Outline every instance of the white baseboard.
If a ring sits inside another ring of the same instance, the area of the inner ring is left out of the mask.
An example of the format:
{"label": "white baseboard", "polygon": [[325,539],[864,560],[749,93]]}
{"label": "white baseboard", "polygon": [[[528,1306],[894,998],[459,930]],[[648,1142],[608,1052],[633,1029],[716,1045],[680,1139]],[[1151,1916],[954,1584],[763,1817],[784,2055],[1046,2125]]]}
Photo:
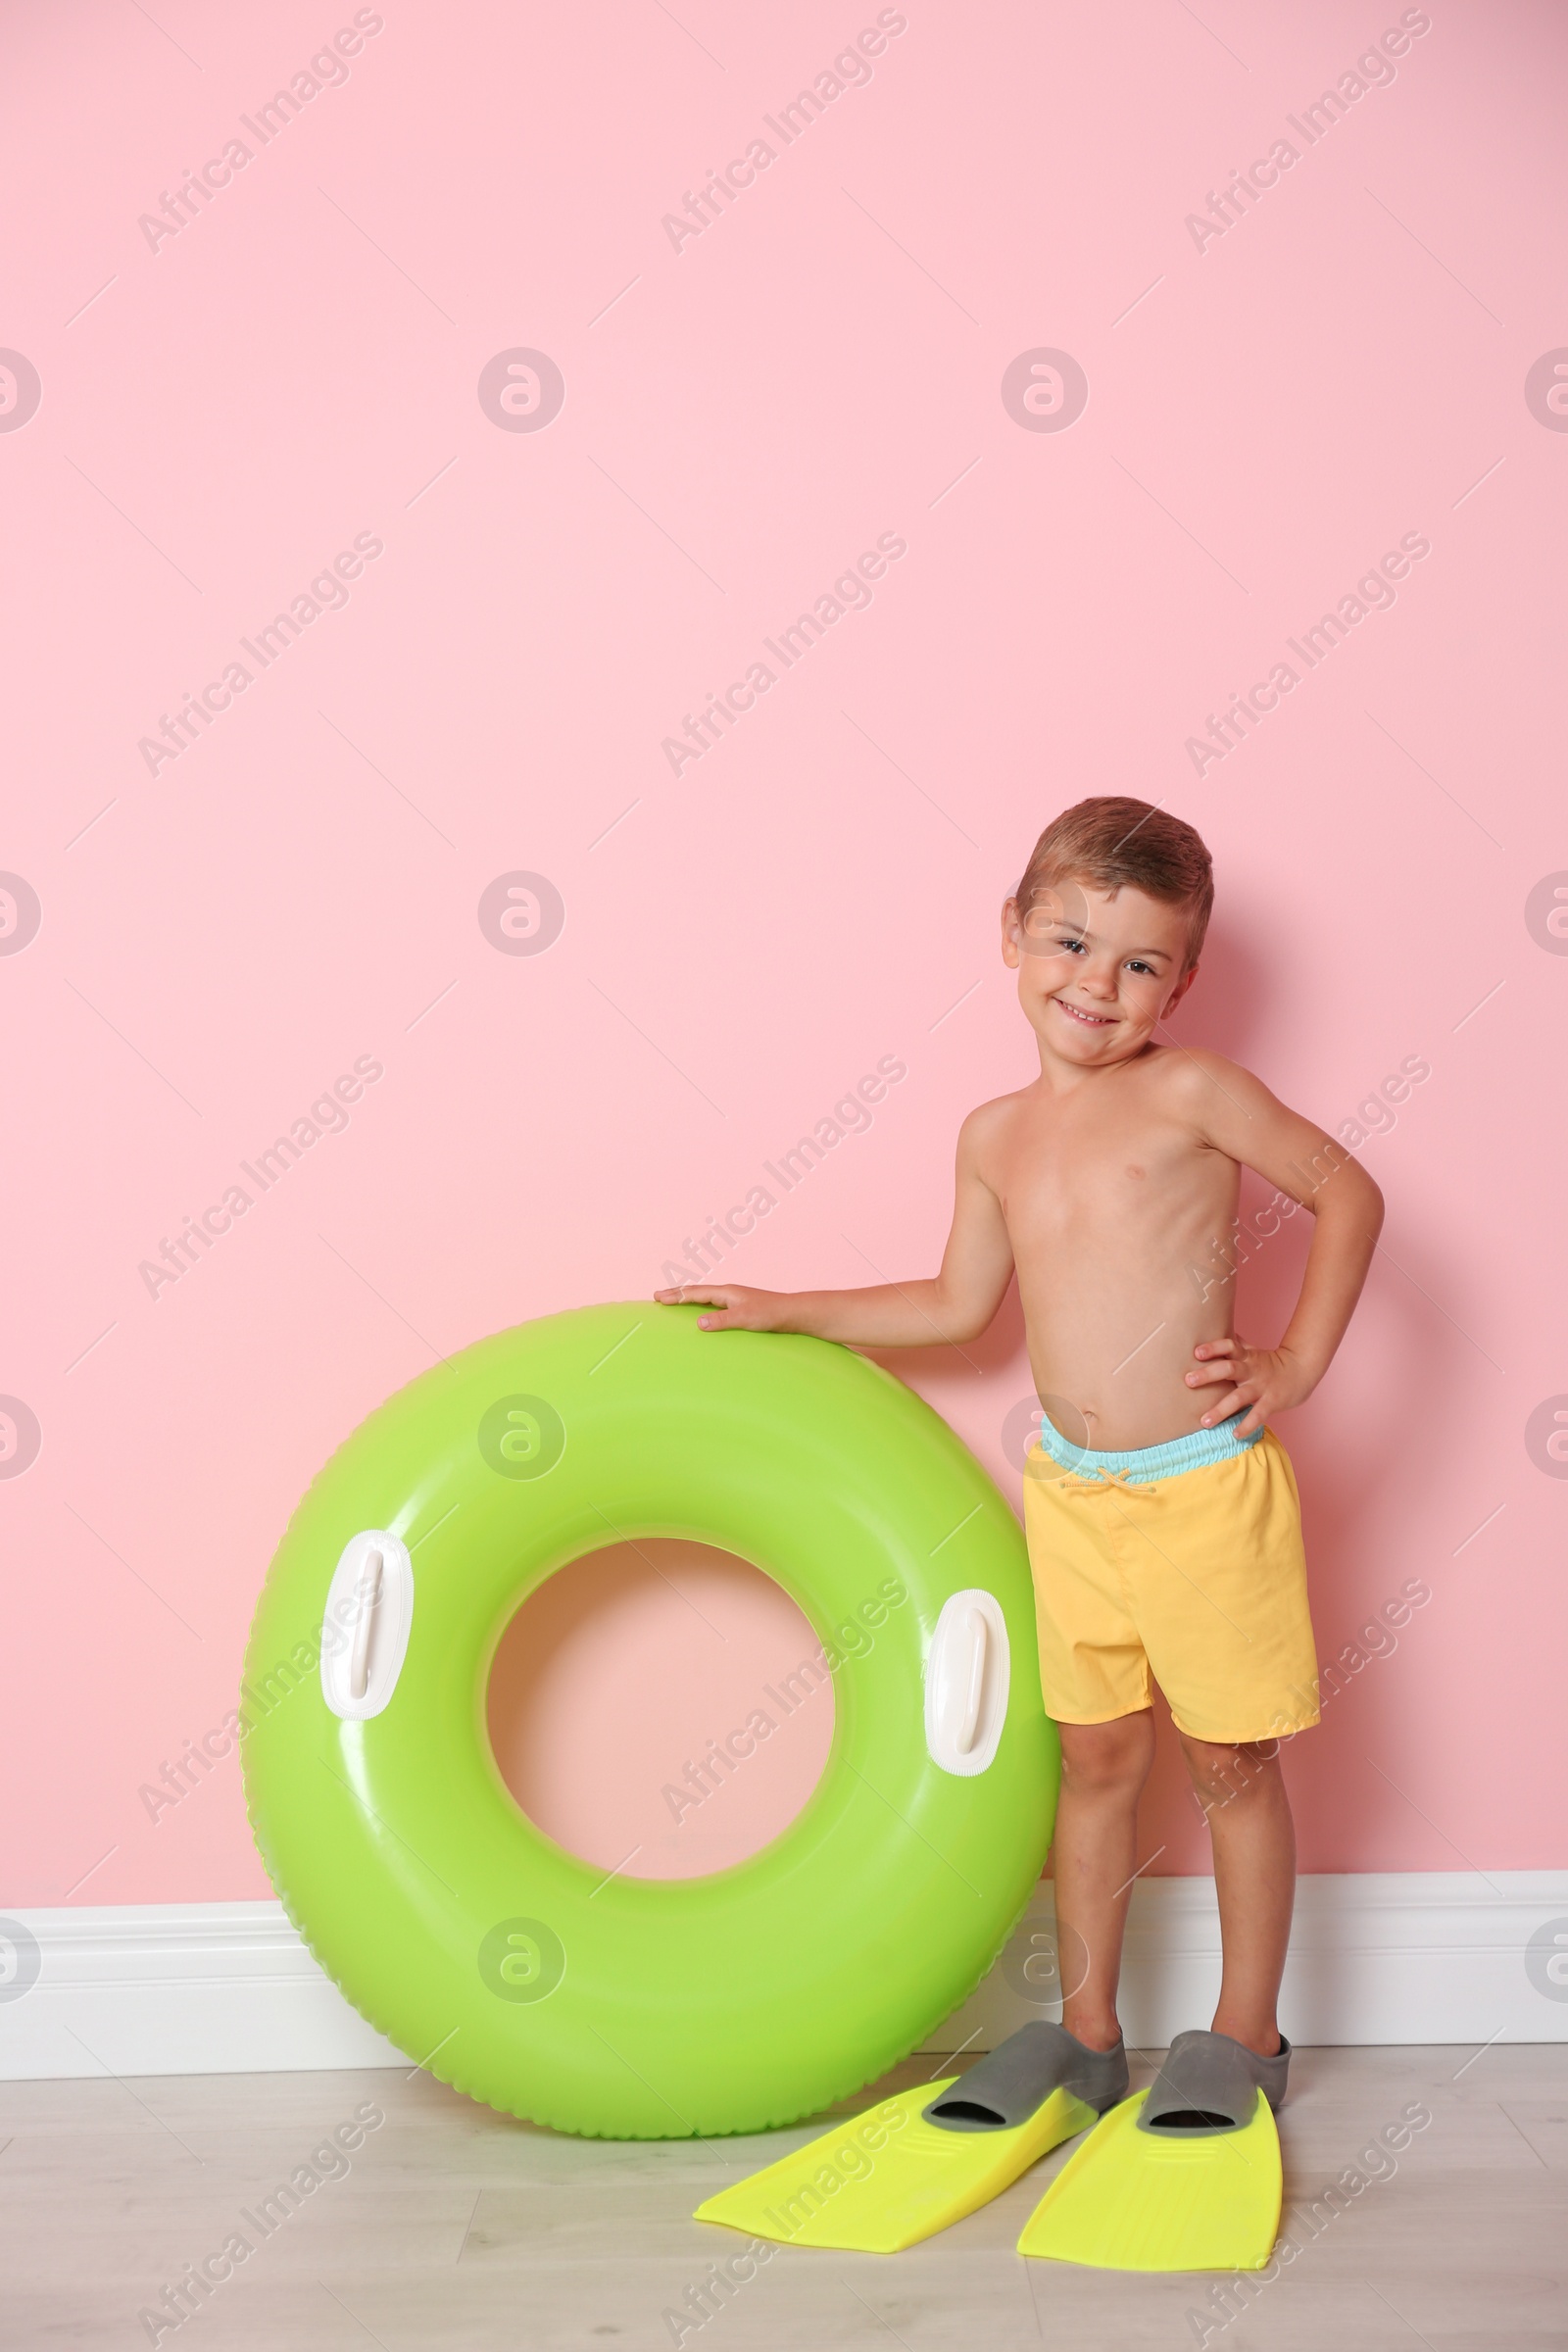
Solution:
{"label": "white baseboard", "polygon": [[36,1983],[22,1997],[0,2002],[0,2079],[302,2071],[409,2065],[396,2049],[362,2019],[316,1963],[276,1901],[57,1908],[14,1913],[0,1931],[14,1935],[18,1923],[38,1940],[40,1966]]}
{"label": "white baseboard", "polygon": [[[11,1915],[37,1941],[38,1979],[19,1996],[0,1985],[0,2079],[238,2073],[400,2066],[411,2062],[362,2020],[312,1959],[275,1902],[63,1908]],[[1525,1964],[1530,1936],[1553,1921],[1568,1935],[1568,1871],[1324,1875],[1300,1880],[1282,2015],[1285,2031],[1298,2044],[1545,2042],[1568,2039],[1568,2000],[1542,1990]],[[1210,1879],[1141,1880],[1134,1891],[1123,1977],[1122,2018],[1130,2043],[1154,2048],[1209,2015],[1219,1981],[1218,1920]],[[926,2047],[989,2047],[1020,2024],[1055,2013],[1048,1999],[1025,1997],[1016,1961],[1025,1944],[1015,1936],[1011,1953]],[[1050,1933],[1051,1887],[1044,1884],[1030,1917],[1033,1929]]]}
{"label": "white baseboard", "polygon": [[[1286,2036],[1298,2045],[1482,2043],[1494,2036],[1535,2043],[1568,2039],[1568,1983],[1559,1999],[1538,1988],[1526,1967],[1526,1947],[1536,1931],[1555,1920],[1568,1937],[1568,1870],[1303,1876],[1299,1881],[1279,2018]],[[1211,1878],[1142,1879],[1133,1889],[1118,2005],[1127,2041],[1138,2048],[1164,2048],[1178,2032],[1209,2022],[1220,1983],[1219,1921]],[[1044,1882],[1029,1918],[995,1970],[926,2047],[989,2047],[1031,2018],[1059,2015],[1059,2006],[1029,2002],[1016,1988],[1031,1923],[1039,1930],[1040,1974],[1049,1975],[1054,1915],[1052,1886]]]}

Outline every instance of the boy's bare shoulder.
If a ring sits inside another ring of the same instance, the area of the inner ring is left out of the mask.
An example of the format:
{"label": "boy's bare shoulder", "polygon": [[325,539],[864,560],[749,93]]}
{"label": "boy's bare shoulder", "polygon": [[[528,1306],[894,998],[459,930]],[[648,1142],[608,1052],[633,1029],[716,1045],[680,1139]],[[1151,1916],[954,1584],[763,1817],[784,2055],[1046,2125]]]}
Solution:
{"label": "boy's bare shoulder", "polygon": [[961,1125],[958,1140],[958,1154],[976,1161],[983,1160],[1004,1145],[1032,1090],[1025,1089],[982,1103],[968,1113]]}
{"label": "boy's bare shoulder", "polygon": [[1278,1108],[1277,1099],[1259,1078],[1240,1064],[1207,1048],[1159,1048],[1151,1059],[1150,1078],[1172,1112],[1208,1135],[1218,1126],[1231,1134],[1238,1120],[1248,1121],[1269,1107]]}

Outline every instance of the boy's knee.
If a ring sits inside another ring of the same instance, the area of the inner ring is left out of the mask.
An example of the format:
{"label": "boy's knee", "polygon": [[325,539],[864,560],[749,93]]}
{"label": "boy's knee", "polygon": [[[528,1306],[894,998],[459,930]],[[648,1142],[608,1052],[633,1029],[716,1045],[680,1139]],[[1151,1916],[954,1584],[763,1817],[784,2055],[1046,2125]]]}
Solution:
{"label": "boy's knee", "polygon": [[1148,1775],[1152,1757],[1152,1719],[1148,1710],[1101,1724],[1059,1726],[1064,1784],[1077,1794],[1102,1794],[1141,1788]]}
{"label": "boy's knee", "polygon": [[1280,1741],[1276,1740],[1227,1743],[1206,1741],[1182,1733],[1181,1740],[1186,1762],[1195,1788],[1205,1807],[1243,1796],[1279,1772]]}

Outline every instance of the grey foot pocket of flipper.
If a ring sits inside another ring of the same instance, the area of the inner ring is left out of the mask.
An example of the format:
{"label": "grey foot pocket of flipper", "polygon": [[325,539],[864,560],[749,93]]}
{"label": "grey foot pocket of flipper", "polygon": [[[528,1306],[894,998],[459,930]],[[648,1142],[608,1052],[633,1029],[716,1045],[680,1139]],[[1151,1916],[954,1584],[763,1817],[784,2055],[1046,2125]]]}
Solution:
{"label": "grey foot pocket of flipper", "polygon": [[952,2083],[923,2110],[925,2120],[944,2130],[961,2132],[1014,2129],[1025,2122],[1054,2090],[1065,2090],[1101,2115],[1127,2095],[1129,2076],[1125,2047],[1120,2041],[1104,2053],[1090,2050],[1057,2023],[1036,2020],[1017,2031]]}
{"label": "grey foot pocket of flipper", "polygon": [[1279,2053],[1263,2058],[1231,2036],[1195,2029],[1177,2036],[1157,2074],[1139,2119],[1139,2129],[1149,2133],[1200,2136],[1241,2131],[1252,2120],[1259,2092],[1276,2111],[1286,2093],[1291,2046],[1282,2036]]}

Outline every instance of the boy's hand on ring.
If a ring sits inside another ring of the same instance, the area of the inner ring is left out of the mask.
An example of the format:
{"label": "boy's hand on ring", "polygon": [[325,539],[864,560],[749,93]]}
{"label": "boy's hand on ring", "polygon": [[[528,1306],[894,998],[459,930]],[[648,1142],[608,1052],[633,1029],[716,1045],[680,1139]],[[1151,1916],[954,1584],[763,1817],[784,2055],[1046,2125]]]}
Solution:
{"label": "boy's hand on ring", "polygon": [[785,1295],[755,1289],[722,1284],[712,1286],[691,1285],[661,1290],[653,1294],[658,1303],[699,1303],[721,1311],[699,1316],[698,1328],[707,1331],[735,1329],[764,1332],[788,1329]]}
{"label": "boy's hand on ring", "polygon": [[1224,1392],[1201,1416],[1201,1427],[1212,1427],[1248,1407],[1235,1435],[1250,1436],[1270,1414],[1302,1402],[1314,1385],[1298,1361],[1284,1350],[1251,1348],[1238,1334],[1197,1346],[1193,1351],[1200,1367],[1184,1375],[1189,1388],[1225,1383]]}

